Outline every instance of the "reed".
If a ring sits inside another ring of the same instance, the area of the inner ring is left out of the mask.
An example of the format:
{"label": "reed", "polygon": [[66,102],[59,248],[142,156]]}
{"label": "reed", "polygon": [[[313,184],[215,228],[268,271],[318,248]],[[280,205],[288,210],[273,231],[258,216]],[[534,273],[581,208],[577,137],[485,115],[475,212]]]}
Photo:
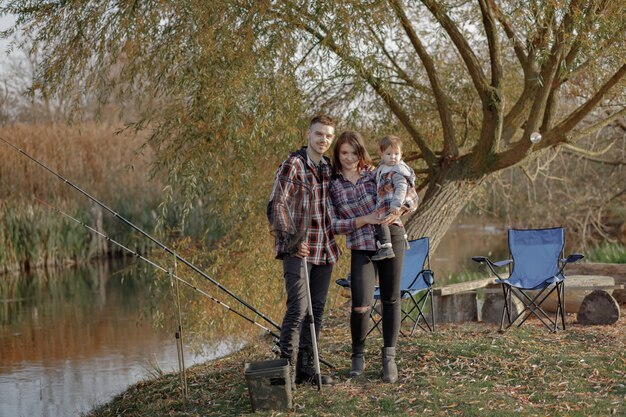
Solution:
{"label": "reed", "polygon": [[626,263],[626,247],[619,242],[615,243],[606,242],[590,249],[586,255],[586,259],[588,262],[611,263]]}
{"label": "reed", "polygon": [[[38,166],[7,146],[0,146],[0,157],[3,162],[0,166],[0,270],[23,269],[83,261],[108,252],[88,231],[76,224],[71,224],[61,216],[39,204],[38,199],[48,202],[79,218],[87,224],[95,226],[116,239],[141,247],[145,245],[134,241],[130,231],[116,220],[104,215],[99,208],[53,176],[46,173]],[[162,184],[157,178],[150,178],[150,164],[154,158],[154,152],[148,147],[142,147],[145,138],[129,133],[118,133],[118,128],[111,124],[88,122],[78,125],[70,125],[57,123],[37,124],[16,124],[0,127],[0,135],[108,204],[125,217],[130,217],[140,226],[149,227],[153,224]]]}

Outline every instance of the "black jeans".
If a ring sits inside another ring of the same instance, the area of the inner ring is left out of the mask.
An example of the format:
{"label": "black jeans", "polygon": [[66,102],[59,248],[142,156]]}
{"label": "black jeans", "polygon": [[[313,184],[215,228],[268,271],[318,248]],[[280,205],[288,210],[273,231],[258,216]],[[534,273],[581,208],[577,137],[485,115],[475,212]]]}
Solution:
{"label": "black jeans", "polygon": [[380,244],[384,244],[391,243],[391,236],[390,227],[387,225],[380,224],[375,226],[377,239]]}
{"label": "black jeans", "polygon": [[[281,356],[290,357],[295,349],[312,345],[310,330],[310,324],[307,318],[307,301],[305,281],[302,265],[303,259],[286,255],[283,259],[283,266],[287,299],[287,309],[281,327],[280,342]],[[323,265],[315,265],[307,263],[314,320],[317,341],[318,340],[322,323],[322,319],[329,287],[333,264]]]}
{"label": "black jeans", "polygon": [[[395,258],[374,262],[369,259],[375,251],[351,250],[351,283],[352,309],[350,322],[353,350],[362,348],[365,343],[365,338],[370,326],[369,313],[372,303],[377,269],[378,272],[382,306],[382,322],[384,347],[395,347],[397,340],[401,322],[401,305],[400,290],[403,262],[406,249],[405,231],[403,227],[395,225],[390,225],[392,247],[395,254]],[[360,307],[368,307],[363,311],[354,311]]]}

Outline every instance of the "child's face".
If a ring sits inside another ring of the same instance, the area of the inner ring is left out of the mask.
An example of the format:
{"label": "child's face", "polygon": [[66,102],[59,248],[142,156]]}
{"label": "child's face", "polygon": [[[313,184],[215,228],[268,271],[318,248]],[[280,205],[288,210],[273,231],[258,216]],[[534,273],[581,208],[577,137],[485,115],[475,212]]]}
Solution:
{"label": "child's face", "polygon": [[400,149],[390,146],[381,152],[381,157],[385,165],[389,166],[393,166],[399,163],[402,157],[402,153]]}

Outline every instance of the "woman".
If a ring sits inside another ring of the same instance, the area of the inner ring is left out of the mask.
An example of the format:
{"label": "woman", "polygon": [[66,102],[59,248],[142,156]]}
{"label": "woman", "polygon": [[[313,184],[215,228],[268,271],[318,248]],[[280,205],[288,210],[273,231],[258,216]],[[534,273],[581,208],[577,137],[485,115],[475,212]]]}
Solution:
{"label": "woman", "polygon": [[[350,322],[352,342],[352,361],[350,373],[351,377],[359,376],[364,372],[365,340],[369,325],[369,314],[375,286],[376,270],[378,270],[382,307],[382,316],[384,345],[382,349],[383,381],[392,383],[397,381],[398,373],[395,361],[395,349],[401,322],[400,287],[402,268],[406,246],[405,231],[398,215],[390,215],[381,221],[375,212],[377,187],[370,157],[358,132],[346,131],[341,134],[335,145],[333,155],[333,169],[334,173],[330,188],[332,203],[333,230],[337,234],[347,234],[347,246],[351,251],[351,285],[352,307]],[[390,224],[392,246],[396,257],[373,262],[370,257],[376,252],[375,224]]]}

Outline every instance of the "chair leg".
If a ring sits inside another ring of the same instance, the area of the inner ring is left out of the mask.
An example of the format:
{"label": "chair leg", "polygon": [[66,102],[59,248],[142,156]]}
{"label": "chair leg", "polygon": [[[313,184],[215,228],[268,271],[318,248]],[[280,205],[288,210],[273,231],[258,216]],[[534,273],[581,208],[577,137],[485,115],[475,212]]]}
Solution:
{"label": "chair leg", "polygon": [[[522,314],[526,313],[517,326],[518,328],[533,314],[553,333],[555,333],[558,320],[553,320],[540,306],[557,288],[556,284],[551,290],[546,292],[548,287],[546,287],[539,292],[532,300],[523,290],[518,290],[520,294],[514,293],[517,298],[524,304],[525,308]],[[557,299],[558,297],[558,291],[557,293]]]}
{"label": "chair leg", "polygon": [[563,280],[560,284],[561,290],[561,314],[563,330],[567,329],[566,328],[565,321],[566,308],[565,307],[565,284]]}
{"label": "chair leg", "polygon": [[431,314],[432,330],[434,333],[435,329],[435,313],[436,311],[435,306],[433,293],[431,288],[429,291],[430,302],[431,308]]}
{"label": "chair leg", "polygon": [[510,316],[508,306],[508,298],[510,295],[510,288],[508,292],[506,287],[503,283],[502,285],[504,299],[503,302],[503,307],[501,321],[499,331],[502,332],[503,330],[505,315],[505,313],[509,320],[509,326],[510,324]]}
{"label": "chair leg", "polygon": [[366,338],[374,329],[378,329],[382,334],[382,331],[379,326],[382,320],[382,317],[377,320],[375,315],[381,316],[376,308],[378,304],[378,300],[375,300],[374,303],[371,308],[370,313],[370,319],[372,320],[373,324],[372,326],[366,335]]}
{"label": "chair leg", "polygon": [[[565,295],[564,290],[565,292],[564,283],[562,282],[557,284],[557,314],[554,321],[558,323],[559,318],[561,320],[562,330],[565,330]],[[555,329],[559,328],[555,325]]]}

